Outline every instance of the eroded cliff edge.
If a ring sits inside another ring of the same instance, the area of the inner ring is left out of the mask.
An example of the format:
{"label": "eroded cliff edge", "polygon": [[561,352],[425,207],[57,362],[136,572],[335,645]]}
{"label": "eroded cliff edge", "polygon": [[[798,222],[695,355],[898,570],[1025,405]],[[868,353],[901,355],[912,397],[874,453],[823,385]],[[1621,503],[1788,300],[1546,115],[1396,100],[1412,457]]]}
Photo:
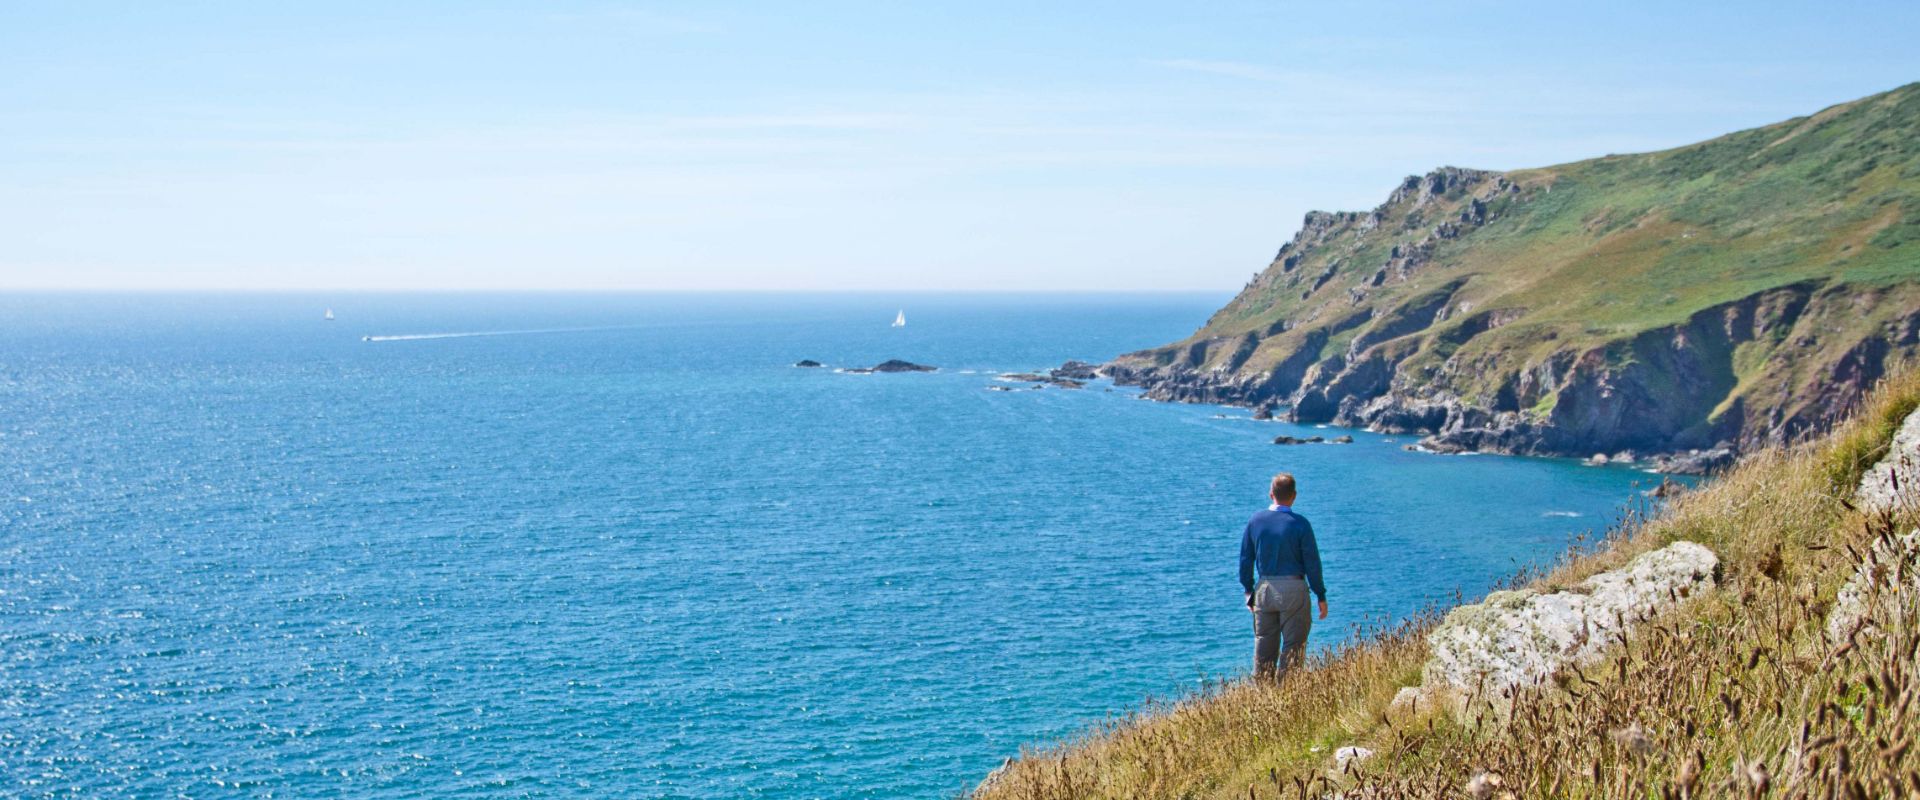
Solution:
{"label": "eroded cliff edge", "polygon": [[1185,341],[1121,356],[1098,371],[1159,400],[1273,407],[1283,418],[1423,435],[1428,449],[1571,456],[1630,452],[1638,458],[1703,451],[1661,462],[1670,469],[1698,469],[1763,444],[1798,440],[1824,431],[1847,414],[1890,365],[1920,352],[1920,83],[1795,119],[1672,150],[1510,172],[1447,168],[1408,178],[1371,212],[1308,213],[1300,231],[1237,296]]}

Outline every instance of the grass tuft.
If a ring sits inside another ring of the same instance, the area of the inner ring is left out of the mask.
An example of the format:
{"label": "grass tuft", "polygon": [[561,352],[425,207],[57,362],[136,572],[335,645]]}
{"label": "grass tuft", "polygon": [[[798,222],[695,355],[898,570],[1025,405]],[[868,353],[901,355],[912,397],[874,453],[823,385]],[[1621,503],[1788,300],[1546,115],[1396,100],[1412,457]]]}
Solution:
{"label": "grass tuft", "polygon": [[[1838,590],[1877,543],[1883,549],[1916,522],[1908,512],[1867,514],[1852,507],[1849,496],[1865,470],[1883,456],[1902,420],[1920,406],[1920,371],[1906,370],[1881,383],[1856,414],[1820,441],[1759,452],[1721,476],[1589,548],[1578,548],[1552,569],[1518,579],[1540,589],[1566,585],[1682,538],[1704,544],[1719,554],[1725,571],[1718,586],[1645,623],[1614,646],[1605,663],[1565,671],[1546,685],[1515,691],[1511,718],[1463,726],[1443,715],[1386,718],[1387,705],[1399,687],[1416,684],[1426,655],[1424,636],[1439,616],[1431,612],[1320,655],[1278,687],[1243,680],[1221,684],[1201,696],[1151,709],[1058,746],[1024,753],[976,791],[977,800],[1065,800],[1069,798],[1485,797],[1678,798],[1707,797],[1903,797],[1920,795],[1920,755],[1913,740],[1920,715],[1920,607],[1908,591],[1898,603],[1879,603],[1844,642],[1828,641],[1824,621]],[[1332,753],[1347,744],[1369,747],[1376,755],[1335,773]],[[1912,585],[1920,567],[1909,560],[1888,565],[1890,585]]]}

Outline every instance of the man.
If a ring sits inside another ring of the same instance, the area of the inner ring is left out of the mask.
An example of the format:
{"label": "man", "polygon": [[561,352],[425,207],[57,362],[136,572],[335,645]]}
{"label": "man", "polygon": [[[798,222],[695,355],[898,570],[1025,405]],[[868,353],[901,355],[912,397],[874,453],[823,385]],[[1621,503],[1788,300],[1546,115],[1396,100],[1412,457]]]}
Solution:
{"label": "man", "polygon": [[1297,495],[1295,480],[1291,474],[1283,473],[1273,476],[1270,487],[1271,507],[1254,515],[1244,530],[1240,553],[1239,579],[1245,591],[1247,608],[1253,613],[1256,640],[1255,677],[1262,680],[1283,678],[1289,668],[1304,662],[1306,640],[1312,624],[1307,600],[1309,588],[1318,599],[1318,618],[1325,620],[1328,610],[1317,545],[1309,520],[1291,510]]}

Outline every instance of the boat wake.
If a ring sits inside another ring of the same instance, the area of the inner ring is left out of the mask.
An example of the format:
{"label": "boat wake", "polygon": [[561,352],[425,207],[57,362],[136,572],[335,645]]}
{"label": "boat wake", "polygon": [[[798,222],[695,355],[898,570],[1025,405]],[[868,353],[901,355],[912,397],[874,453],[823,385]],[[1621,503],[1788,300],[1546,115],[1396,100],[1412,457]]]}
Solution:
{"label": "boat wake", "polygon": [[413,334],[369,335],[361,337],[363,342],[383,342],[502,336],[528,335],[620,330],[632,328],[638,326],[603,326],[597,327],[560,328],[490,331],[430,333]]}

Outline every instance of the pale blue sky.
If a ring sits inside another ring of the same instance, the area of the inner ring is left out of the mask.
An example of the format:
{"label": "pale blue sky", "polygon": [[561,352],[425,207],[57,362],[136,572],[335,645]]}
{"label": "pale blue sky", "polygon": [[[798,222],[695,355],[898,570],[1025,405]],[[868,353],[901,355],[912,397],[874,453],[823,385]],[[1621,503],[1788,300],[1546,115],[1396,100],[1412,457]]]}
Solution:
{"label": "pale blue sky", "polygon": [[739,289],[1237,289],[1293,232],[1307,209],[1369,209],[1404,175],[1444,164],[1507,169],[1683,144],[1920,80],[1920,3],[1603,3],[1576,10],[1558,3],[956,3],[0,2],[0,288]]}

